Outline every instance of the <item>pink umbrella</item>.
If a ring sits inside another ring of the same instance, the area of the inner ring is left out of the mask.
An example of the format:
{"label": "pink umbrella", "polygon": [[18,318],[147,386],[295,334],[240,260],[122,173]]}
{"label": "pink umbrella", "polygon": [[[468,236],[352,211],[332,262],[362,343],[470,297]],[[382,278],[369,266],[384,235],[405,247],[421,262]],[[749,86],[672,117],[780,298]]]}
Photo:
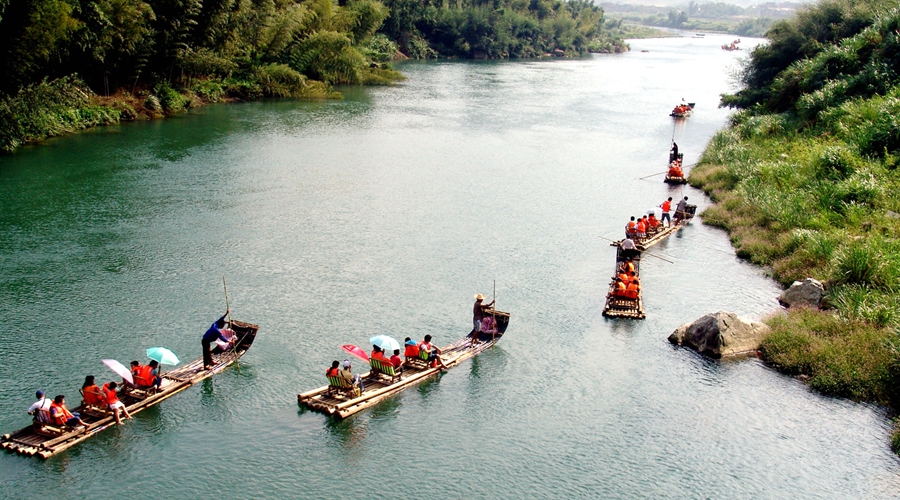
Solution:
{"label": "pink umbrella", "polygon": [[127,368],[119,362],[113,359],[102,359],[101,361],[114,372],[119,375],[133,385],[134,383],[132,375],[129,369]]}
{"label": "pink umbrella", "polygon": [[360,348],[354,345],[349,344],[341,346],[343,350],[367,362],[369,361],[369,359],[365,352]]}

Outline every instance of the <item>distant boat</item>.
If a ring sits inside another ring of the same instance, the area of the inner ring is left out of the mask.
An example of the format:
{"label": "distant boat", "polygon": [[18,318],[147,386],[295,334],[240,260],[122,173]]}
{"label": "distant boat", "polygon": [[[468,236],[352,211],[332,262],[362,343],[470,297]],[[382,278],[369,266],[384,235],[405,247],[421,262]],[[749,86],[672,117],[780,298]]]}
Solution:
{"label": "distant boat", "polygon": [[688,116],[692,113],[695,103],[678,104],[669,115],[678,118],[683,118]]}

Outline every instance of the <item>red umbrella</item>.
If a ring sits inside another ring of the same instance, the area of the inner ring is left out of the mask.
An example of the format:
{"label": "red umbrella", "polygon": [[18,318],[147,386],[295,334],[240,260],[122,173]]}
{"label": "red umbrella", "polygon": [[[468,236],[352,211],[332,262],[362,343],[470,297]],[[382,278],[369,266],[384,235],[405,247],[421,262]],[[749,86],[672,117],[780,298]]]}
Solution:
{"label": "red umbrella", "polygon": [[365,352],[360,348],[354,345],[349,344],[341,346],[343,350],[367,362],[369,361],[369,359]]}

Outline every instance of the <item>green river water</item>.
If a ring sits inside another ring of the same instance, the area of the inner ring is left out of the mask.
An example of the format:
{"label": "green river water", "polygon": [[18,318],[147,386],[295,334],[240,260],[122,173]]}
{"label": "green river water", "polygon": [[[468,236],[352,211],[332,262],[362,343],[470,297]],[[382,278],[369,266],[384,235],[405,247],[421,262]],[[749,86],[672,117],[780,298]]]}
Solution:
{"label": "green river water", "polygon": [[[239,365],[47,461],[0,453],[0,497],[16,498],[888,498],[900,496],[899,462],[889,449],[890,421],[882,408],[822,397],[752,359],[716,362],[665,341],[671,330],[708,312],[726,309],[757,320],[775,310],[779,288],[762,270],[737,260],[725,234],[697,220],[654,250],[671,262],[646,258],[642,268],[646,321],[609,321],[600,315],[615,253],[601,237],[618,238],[627,219],[683,192],[703,208],[709,203],[696,189],[667,187],[660,176],[640,178],[664,170],[672,132],[689,164],[696,161],[710,137],[727,122],[728,111],[716,106],[740,55],[718,49],[732,37],[633,40],[631,53],[552,61],[407,63],[399,67],[410,79],[398,87],[346,89],[344,100],[328,102],[281,101],[211,106],[159,122],[126,124],[65,137],[0,158],[0,426],[5,433],[30,424],[25,412],[37,387],[75,401],[84,374],[113,379],[99,359],[138,360],[146,347],[167,346],[186,361],[200,356],[200,335],[225,308],[221,279],[226,274],[234,318],[261,325],[256,342]],[[491,294],[494,279],[498,307],[512,314],[508,333],[495,349],[342,422],[298,407],[296,394],[324,384],[324,371],[346,342],[366,346],[370,335],[434,336],[440,346],[469,332],[473,294]],[[698,103],[695,114],[674,128],[668,111],[683,98]]]}

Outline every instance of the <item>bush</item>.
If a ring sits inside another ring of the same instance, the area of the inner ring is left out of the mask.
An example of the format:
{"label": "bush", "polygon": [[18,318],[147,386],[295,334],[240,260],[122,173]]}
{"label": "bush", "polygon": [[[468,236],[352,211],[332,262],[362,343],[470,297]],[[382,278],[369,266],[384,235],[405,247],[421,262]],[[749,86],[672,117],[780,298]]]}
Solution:
{"label": "bush", "polygon": [[94,95],[75,75],[51,81],[46,80],[20,89],[17,94],[0,100],[0,150],[11,152],[24,143],[36,141],[90,127],[118,122],[121,116],[119,111],[91,104]]}
{"label": "bush", "polygon": [[889,401],[893,379],[890,372],[892,366],[898,359],[891,346],[895,335],[890,329],[876,327],[860,321],[849,321],[829,313],[809,309],[794,311],[771,318],[767,321],[773,332],[764,339],[760,347],[763,359],[788,374],[808,376],[811,387],[827,395],[846,397],[856,400],[867,400],[885,403]]}
{"label": "bush", "polygon": [[168,83],[164,81],[157,84],[153,89],[153,93],[158,99],[162,109],[169,113],[173,113],[182,111],[186,108],[190,101],[187,97],[183,95],[171,87]]}

